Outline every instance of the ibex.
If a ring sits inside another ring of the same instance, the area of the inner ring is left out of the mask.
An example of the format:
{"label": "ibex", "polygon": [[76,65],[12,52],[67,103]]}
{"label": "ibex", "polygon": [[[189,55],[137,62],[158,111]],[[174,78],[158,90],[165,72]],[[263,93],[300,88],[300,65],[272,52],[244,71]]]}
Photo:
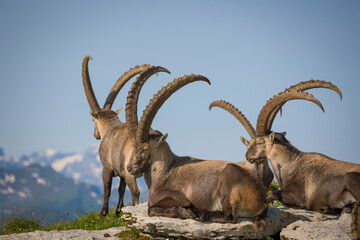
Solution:
{"label": "ibex", "polygon": [[112,105],[121,88],[134,76],[140,73],[145,73],[147,78],[156,73],[161,72],[170,72],[164,68],[147,65],[136,66],[123,74],[117,81],[111,90],[101,110],[95,96],[90,80],[88,69],[88,63],[91,58],[90,56],[85,56],[82,65],[82,71],[83,83],[87,99],[91,109],[91,114],[95,124],[94,137],[101,140],[99,148],[99,156],[103,167],[102,176],[104,188],[104,200],[101,212],[104,216],[108,214],[108,202],[110,195],[113,176],[114,177],[120,176],[120,184],[118,188],[119,198],[116,210],[116,215],[118,216],[124,204],[123,200],[126,184],[129,188],[132,196],[132,204],[137,206],[139,199],[139,190],[136,181],[136,177],[128,173],[126,169],[132,152],[132,146],[130,141],[126,124],[121,122],[117,116],[121,109],[114,111],[111,110]]}
{"label": "ibex", "polygon": [[[222,108],[227,111],[235,117],[244,127],[252,139],[256,137],[256,131],[252,125],[244,115],[235,107],[230,103],[223,100],[218,100],[211,103],[209,107],[210,111],[214,106]],[[274,176],[269,166],[268,161],[256,162],[252,164],[248,161],[237,163],[238,164],[243,165],[256,171],[262,179],[264,184],[267,189],[272,181]],[[341,91],[334,85],[329,82],[322,81],[316,80],[311,80],[306,82],[302,82],[285,90],[285,92],[292,91],[303,91],[314,88],[327,88],[332,90],[338,93],[341,100],[342,96]],[[270,116],[270,119],[268,129],[271,129],[272,123],[276,115],[281,109],[284,104],[277,106]],[[241,141],[247,146],[247,141],[244,137],[240,137]]]}
{"label": "ibex", "polygon": [[[310,94],[301,91],[308,89],[317,84],[322,83],[319,81],[312,81],[308,83],[302,83],[279,94],[268,100],[261,110],[257,120],[256,132],[256,136],[246,143],[248,147],[246,154],[247,160],[252,163],[265,161],[266,159],[270,161],[281,190],[271,193],[268,199],[269,201],[277,199],[288,205],[315,211],[324,208],[332,210],[342,209],[360,200],[360,165],[352,163],[336,160],[319,153],[306,153],[299,150],[292,145],[285,137],[285,133],[279,133],[271,132],[272,123],[280,106],[293,99],[304,99],[309,100],[315,103],[324,111],[320,102]],[[353,229],[353,232],[359,232],[359,229]],[[341,98],[341,93],[336,87],[338,93]]]}
{"label": "ibex", "polygon": [[196,218],[204,220],[235,223],[238,217],[244,217],[253,218],[253,222],[260,230],[264,225],[263,220],[258,220],[266,215],[267,208],[264,185],[256,173],[245,168],[226,161],[208,161],[190,157],[179,157],[172,152],[166,140],[167,134],[162,135],[159,131],[156,135],[149,133],[152,122],[157,112],[163,104],[175,91],[192,82],[201,81],[210,82],[206,77],[191,74],[174,80],[156,94],[145,109],[138,124],[136,106],[140,90],[146,79],[141,79],[141,76],[134,82],[132,88],[129,92],[126,107],[126,120],[128,124],[129,133],[134,149],[133,155],[128,166],[128,171],[133,174],[143,173],[149,189],[148,215],[181,218]]}
{"label": "ibex", "polygon": [[[213,101],[209,106],[209,110],[211,110],[213,106],[219,107],[227,111],[235,117],[244,127],[248,133],[252,138],[256,136],[256,134],[255,130],[251,124],[248,120],[238,109],[228,102],[221,100],[216,100],[218,101]],[[274,176],[267,161],[263,161],[262,163],[257,163],[251,164],[251,163],[247,161],[243,161],[243,162],[236,163],[237,165],[246,167],[255,171],[256,171],[260,178],[261,178],[266,189],[269,187],[272,181]],[[243,137],[241,137],[242,142],[243,141]]]}

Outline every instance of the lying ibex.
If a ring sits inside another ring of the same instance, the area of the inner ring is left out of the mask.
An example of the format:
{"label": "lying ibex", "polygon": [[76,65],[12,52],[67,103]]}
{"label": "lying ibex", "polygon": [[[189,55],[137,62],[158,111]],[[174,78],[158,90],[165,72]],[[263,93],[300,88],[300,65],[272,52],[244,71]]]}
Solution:
{"label": "lying ibex", "polygon": [[114,177],[120,176],[120,184],[118,188],[119,198],[116,211],[116,215],[118,216],[123,205],[123,198],[126,186],[128,184],[132,197],[132,201],[133,205],[137,205],[139,200],[139,190],[136,181],[136,177],[128,173],[126,169],[132,152],[132,146],[130,141],[126,124],[121,122],[117,116],[121,109],[114,111],[111,110],[112,105],[121,88],[134,76],[140,73],[146,73],[147,78],[158,72],[168,72],[165,68],[146,65],[136,66],[123,74],[117,81],[111,90],[105,102],[104,107],[100,109],[91,85],[88,69],[88,63],[91,58],[90,56],[85,56],[82,66],[82,71],[83,83],[87,99],[91,109],[91,114],[95,124],[94,137],[101,140],[99,151],[99,156],[103,167],[102,176],[104,188],[104,201],[101,213],[106,216],[108,212],[108,202],[110,195],[113,176]]}
{"label": "lying ibex", "polygon": [[[252,138],[256,137],[256,131],[246,117],[235,107],[231,104],[222,100],[218,100],[211,103],[209,107],[209,111],[214,106],[222,108],[232,114],[244,127],[250,136]],[[256,162],[252,164],[247,161],[236,164],[243,165],[256,171],[262,179],[264,184],[267,189],[272,181],[274,176],[269,166],[268,161]],[[302,82],[285,90],[285,92],[294,91],[303,91],[314,88],[327,88],[332,90],[338,93],[341,100],[342,96],[341,91],[334,85],[329,82],[322,81],[316,80],[311,80],[306,82]],[[274,119],[276,115],[284,104],[281,104],[274,110],[270,116],[269,124],[268,129],[271,129],[272,124]],[[247,141],[244,137],[240,137],[241,141],[247,146]]]}
{"label": "lying ibex", "polygon": [[[246,143],[248,147],[246,155],[247,160],[252,163],[257,162],[259,163],[268,159],[272,166],[275,175],[279,183],[281,190],[271,193],[268,199],[269,201],[277,199],[288,205],[294,206],[310,210],[318,210],[321,208],[327,208],[333,210],[342,209],[347,205],[360,200],[360,165],[347,162],[339,161],[318,153],[305,153],[292,146],[289,141],[285,138],[285,133],[279,133],[271,132],[270,126],[275,117],[274,111],[276,111],[289,100],[298,99],[304,99],[309,100],[317,104],[323,110],[321,103],[311,95],[305,92],[301,92],[307,83],[300,83],[300,91],[291,88],[269,99],[263,107],[258,117],[256,131],[256,136]],[[338,92],[341,98],[341,93]]]}
{"label": "lying ibex", "polygon": [[128,166],[128,171],[132,174],[144,173],[144,177],[149,189],[148,215],[181,218],[198,218],[204,220],[235,223],[237,217],[254,217],[255,223],[259,228],[263,227],[263,221],[258,221],[260,215],[265,216],[267,207],[265,195],[265,189],[257,174],[245,168],[226,161],[207,161],[189,157],[179,157],[172,152],[166,140],[167,134],[162,135],[159,131],[156,135],[149,133],[152,122],[157,112],[166,100],[176,91],[187,84],[196,81],[204,81],[210,84],[208,79],[200,75],[187,75],[181,78],[176,79],[158,92],[149,103],[144,112],[138,124],[136,106],[140,90],[146,79],[137,78],[129,92],[126,108],[126,119],[129,129],[129,133],[134,149],[134,153]]}
{"label": "lying ibex", "polygon": [[[214,106],[219,107],[229,112],[230,113],[241,123],[252,138],[256,136],[256,134],[255,130],[251,124],[245,116],[235,107],[231,104],[225,101],[221,100],[217,100],[217,101],[212,102],[209,107],[210,111]],[[256,171],[260,178],[261,178],[266,189],[269,187],[272,181],[274,176],[267,161],[263,161],[262,163],[257,163],[251,164],[251,163],[247,161],[243,161],[243,162],[236,163],[237,165],[246,167],[255,171]],[[243,141],[243,139],[241,136],[241,140]]]}

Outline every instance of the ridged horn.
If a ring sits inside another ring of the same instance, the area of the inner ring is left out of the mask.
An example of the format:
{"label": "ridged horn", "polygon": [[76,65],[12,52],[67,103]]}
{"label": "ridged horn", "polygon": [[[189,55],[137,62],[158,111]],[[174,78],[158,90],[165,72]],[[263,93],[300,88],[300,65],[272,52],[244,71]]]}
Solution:
{"label": "ridged horn", "polygon": [[308,80],[310,81],[301,82],[286,89],[285,88],[285,92],[292,91],[304,91],[315,88],[325,88],[330,89],[334,91],[339,95],[341,101],[342,99],[342,94],[339,88],[331,83],[332,82],[328,82],[319,80]]}
{"label": "ridged horn", "polygon": [[128,71],[123,74],[116,82],[110,92],[104,104],[104,109],[111,109],[112,106],[118,94],[122,88],[131,78],[140,73],[145,71],[151,67],[154,67],[145,63],[144,65],[136,66],[132,68]]}
{"label": "ridged horn", "polygon": [[159,72],[166,72],[170,74],[170,73],[167,69],[160,66],[155,67],[153,66],[141,73],[133,83],[132,87],[131,88],[128,93],[126,107],[125,111],[126,113],[126,120],[128,127],[128,131],[131,139],[134,144],[136,134],[137,127],[138,123],[137,110],[137,105],[140,91],[145,82],[153,75]]}
{"label": "ridged horn", "polygon": [[[334,91],[339,95],[341,101],[342,99],[342,94],[339,88],[331,83],[331,82],[322,81],[318,80],[308,80],[310,81],[301,82],[288,88],[284,90],[284,92],[297,91],[304,91],[315,88],[325,88],[330,89]],[[269,119],[267,128],[271,130],[273,122],[277,114],[282,108],[284,104],[283,104],[274,109]]]}
{"label": "ridged horn", "polygon": [[160,90],[158,92],[149,102],[143,113],[143,114],[139,123],[138,128],[136,135],[136,141],[137,143],[146,141],[148,139],[150,127],[155,116],[158,111],[167,99],[174,93],[182,87],[190,83],[197,81],[204,81],[211,85],[210,81],[205,77],[201,75],[196,75],[192,74],[190,75],[186,75],[182,77],[174,79],[172,82],[170,82]]}
{"label": "ridged horn", "polygon": [[310,101],[316,104],[317,105],[324,111],[324,109],[322,105],[319,100],[318,100],[312,95],[306,92],[295,92],[289,91],[291,92],[282,92],[268,100],[261,110],[258,116],[256,128],[256,131],[257,135],[262,136],[267,134],[271,129],[267,129],[269,118],[274,109],[282,104],[283,104],[290,100],[301,99]]}
{"label": "ridged horn", "polygon": [[89,60],[93,60],[92,57],[88,56],[85,56],[83,60],[82,67],[82,72],[83,84],[85,92],[87,99],[88,102],[92,112],[94,113],[100,110],[100,108],[95,96],[90,79],[88,68],[88,64]]}
{"label": "ridged horn", "polygon": [[257,137],[256,136],[256,131],[246,117],[234,106],[230,103],[223,100],[215,100],[217,101],[213,101],[209,106],[209,110],[211,110],[213,106],[218,107],[219,107],[227,111],[235,117],[244,127],[249,134],[251,138]]}

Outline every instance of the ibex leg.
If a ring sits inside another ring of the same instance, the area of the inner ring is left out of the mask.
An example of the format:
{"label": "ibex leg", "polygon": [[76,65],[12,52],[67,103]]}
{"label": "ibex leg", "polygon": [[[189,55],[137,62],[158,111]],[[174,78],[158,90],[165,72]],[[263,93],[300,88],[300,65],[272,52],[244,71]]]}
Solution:
{"label": "ibex leg", "polygon": [[117,207],[115,215],[118,217],[120,213],[122,208],[124,205],[124,196],[126,185],[125,179],[121,177],[120,178],[120,183],[118,188],[119,200],[117,206]]}
{"label": "ibex leg", "polygon": [[138,188],[136,180],[136,176],[134,176],[128,173],[125,174],[125,179],[126,183],[128,186],[132,196],[132,204],[133,206],[138,205],[139,201],[140,192]]}
{"label": "ibex leg", "polygon": [[285,205],[289,205],[302,208],[305,208],[304,198],[302,195],[292,191],[286,190],[278,190],[270,193],[266,198],[268,203],[273,201],[276,200],[277,200],[285,204]]}
{"label": "ibex leg", "polygon": [[149,194],[149,203],[148,214],[150,217],[155,216],[159,216],[184,219],[189,218],[193,219],[197,217],[196,216],[193,211],[193,208],[190,202],[182,193],[171,191],[165,191],[163,190],[158,192],[154,191]]}
{"label": "ibex leg", "polygon": [[191,208],[186,208],[179,206],[177,207],[164,208],[158,207],[149,207],[148,210],[148,214],[150,217],[157,216],[167,217],[171,218],[190,219],[194,219],[197,217],[196,216],[194,212]]}
{"label": "ibex leg", "polygon": [[108,203],[111,191],[112,181],[113,176],[112,171],[108,171],[103,168],[102,175],[103,183],[104,187],[104,191],[103,198],[104,199],[103,206],[101,212],[102,215],[106,216],[108,213]]}
{"label": "ibex leg", "polygon": [[354,172],[349,172],[351,173],[347,173],[345,177],[345,182],[347,190],[352,194],[357,201],[360,201],[360,173]]}
{"label": "ibex leg", "polygon": [[352,220],[350,228],[351,228],[351,233],[352,239],[357,240],[359,240],[360,238],[360,201],[359,201],[356,203],[355,204],[351,214],[352,216]]}

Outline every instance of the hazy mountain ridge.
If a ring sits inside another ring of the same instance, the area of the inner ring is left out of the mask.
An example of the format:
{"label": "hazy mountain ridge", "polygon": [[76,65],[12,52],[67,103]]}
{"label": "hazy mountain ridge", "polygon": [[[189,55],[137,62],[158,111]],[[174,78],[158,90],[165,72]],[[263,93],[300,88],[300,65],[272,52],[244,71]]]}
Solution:
{"label": "hazy mountain ridge", "polygon": [[[0,200],[3,204],[0,208],[0,216],[6,216],[10,214],[14,214],[16,209],[21,213],[26,215],[33,211],[38,212],[37,217],[51,221],[58,218],[64,218],[64,212],[72,209],[81,212],[86,212],[89,210],[100,210],[103,199],[102,166],[98,156],[98,146],[97,144],[90,147],[81,153],[62,153],[58,151],[50,149],[23,155],[19,158],[7,156],[2,148],[0,148]],[[114,207],[118,200],[117,188],[119,184],[119,178],[114,178],[109,207]],[[148,196],[147,188],[143,178],[139,178],[138,183],[141,194],[140,199],[146,200]],[[130,191],[126,190],[124,202],[127,203],[131,202]]]}
{"label": "hazy mountain ridge", "polygon": [[[79,215],[90,210],[100,209],[102,201],[101,193],[97,187],[83,183],[76,183],[73,179],[67,178],[56,172],[50,166],[42,166],[39,164],[32,164],[26,167],[14,169],[8,169],[0,168],[0,197],[1,203],[0,214],[2,217],[19,213],[24,217],[34,212],[37,219],[41,219],[44,223],[62,220],[71,220],[76,212]],[[73,213],[70,216],[66,215],[66,211]]]}

